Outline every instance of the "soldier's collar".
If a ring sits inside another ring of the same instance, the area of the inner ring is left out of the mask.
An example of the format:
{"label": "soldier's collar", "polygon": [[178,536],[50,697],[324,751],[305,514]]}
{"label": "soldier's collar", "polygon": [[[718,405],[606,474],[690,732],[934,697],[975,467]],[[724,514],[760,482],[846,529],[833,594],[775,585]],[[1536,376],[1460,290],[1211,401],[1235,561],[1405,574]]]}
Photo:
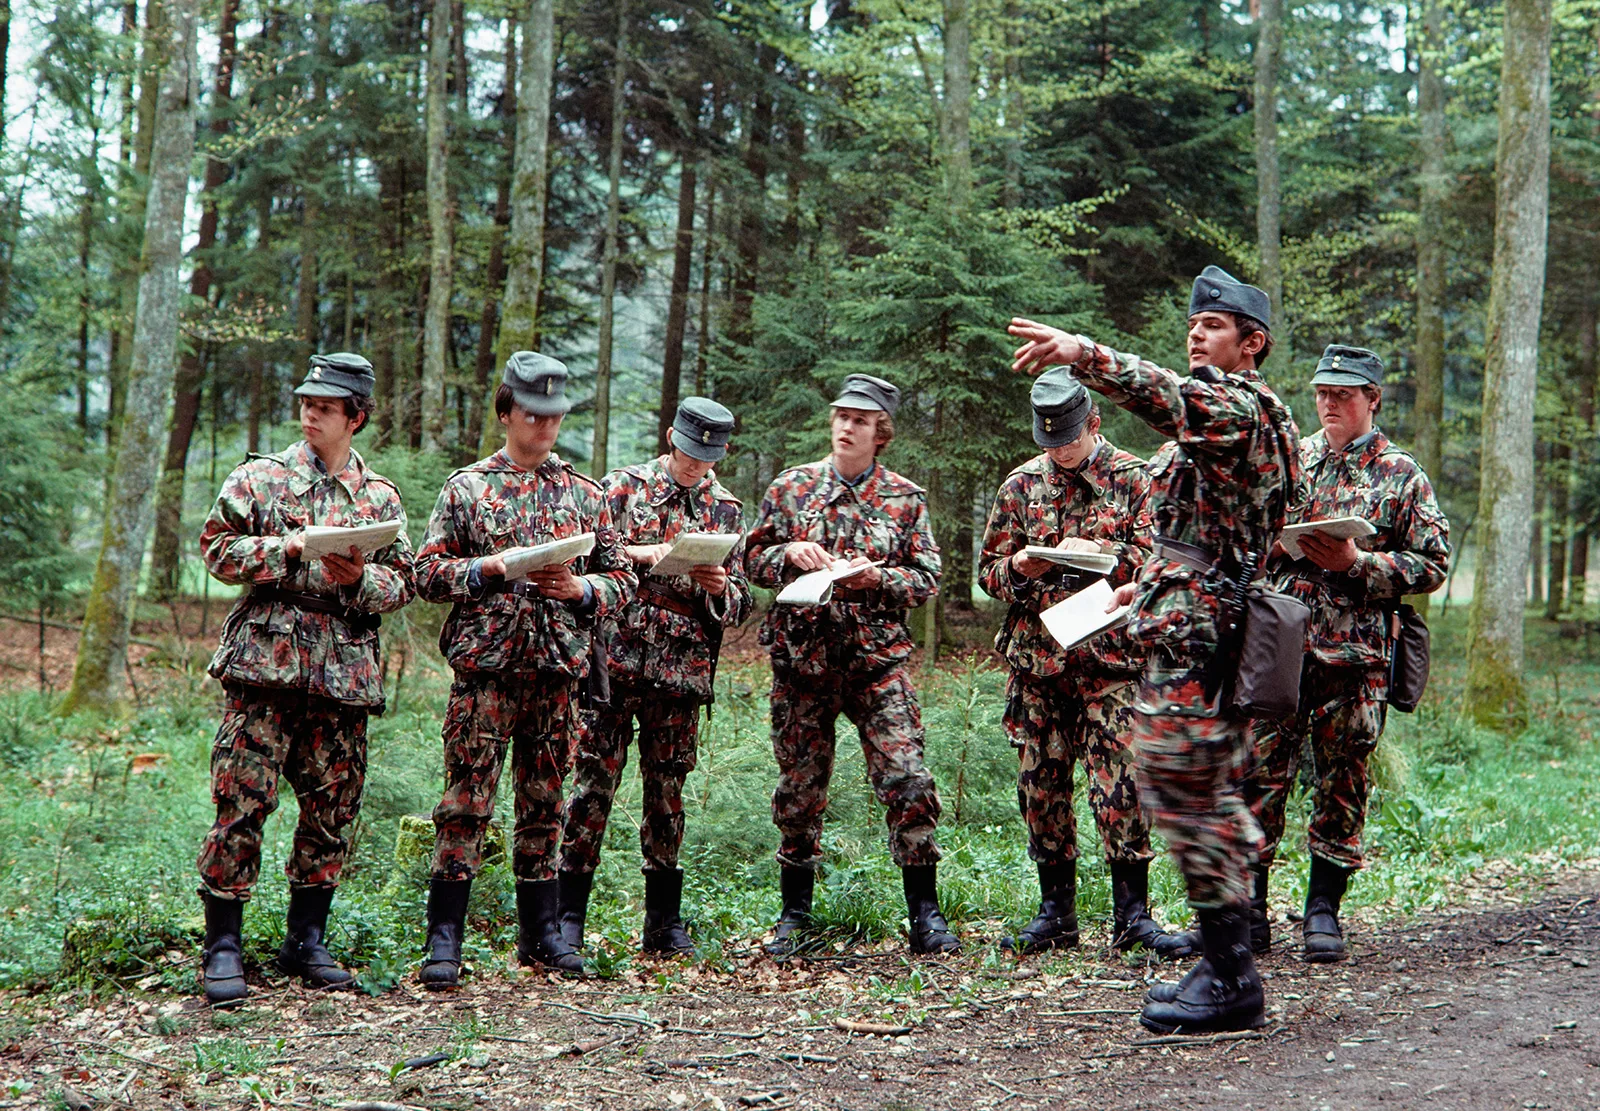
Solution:
{"label": "soldier's collar", "polygon": [[693,500],[698,498],[704,493],[708,493],[714,478],[714,471],[708,471],[699,482],[692,486],[685,486],[677,482],[666,463],[671,456],[663,455],[656,460],[653,488],[650,493],[649,501],[652,507],[658,507],[680,496]]}
{"label": "soldier's collar", "polygon": [[875,458],[867,470],[853,480],[846,479],[834,464],[830,454],[827,464],[831,480],[831,488],[828,500],[831,504],[847,491],[853,491],[857,497],[865,499],[880,477],[880,466]]}
{"label": "soldier's collar", "polygon": [[[331,473],[323,468],[307,443],[303,439],[290,451],[286,453],[286,459],[291,475],[289,485],[292,492],[298,497],[303,495]],[[344,468],[331,476],[335,481],[339,482],[352,497],[356,496],[365,483],[365,465],[358,452],[352,447]]]}
{"label": "soldier's collar", "polygon": [[1070,469],[1062,467],[1046,454],[1046,473],[1051,484],[1058,487],[1067,486],[1074,478],[1082,482],[1097,498],[1104,495],[1106,482],[1105,466],[1110,457],[1110,445],[1103,437],[1098,437],[1096,446],[1077,468]]}

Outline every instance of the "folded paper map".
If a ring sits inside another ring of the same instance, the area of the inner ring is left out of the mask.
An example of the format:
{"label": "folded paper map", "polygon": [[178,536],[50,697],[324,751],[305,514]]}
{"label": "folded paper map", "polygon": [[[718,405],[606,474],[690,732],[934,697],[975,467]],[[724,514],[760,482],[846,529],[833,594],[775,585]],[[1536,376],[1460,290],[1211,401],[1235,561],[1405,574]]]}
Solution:
{"label": "folded paper map", "polygon": [[869,567],[882,566],[882,561],[852,566],[847,561],[839,560],[834,567],[804,574],[785,587],[777,596],[776,603],[797,605],[823,605],[830,602],[834,583],[852,576]]}
{"label": "folded paper map", "polygon": [[579,534],[533,546],[508,549],[500,554],[504,559],[506,571],[505,578],[508,582],[520,579],[536,570],[562,564],[590,553],[594,547],[595,535],[592,531]]}
{"label": "folded paper map", "polygon": [[1127,623],[1131,605],[1121,606],[1108,613],[1107,606],[1111,604],[1114,592],[1106,579],[1099,579],[1061,602],[1042,611],[1041,619],[1048,632],[1066,649],[1071,649],[1108,630]]}
{"label": "folded paper map", "polygon": [[1104,575],[1110,574],[1117,565],[1117,557],[1104,554],[1068,550],[1052,547],[1029,545],[1023,551],[1024,556],[1048,561],[1052,563]]}
{"label": "folded paper map", "polygon": [[1304,522],[1286,526],[1281,534],[1280,541],[1286,553],[1294,559],[1305,558],[1299,546],[1299,538],[1312,531],[1320,532],[1339,540],[1373,535],[1377,531],[1366,518],[1346,516],[1324,520]]}
{"label": "folded paper map", "polygon": [[712,533],[693,532],[680,534],[667,554],[648,570],[648,575],[664,577],[687,574],[693,567],[705,565],[721,565],[741,538],[738,533]]}
{"label": "folded paper map", "polygon": [[308,526],[303,530],[304,548],[301,556],[303,560],[318,559],[327,555],[348,556],[350,547],[354,547],[364,553],[371,553],[386,547],[398,537],[402,524],[399,519],[354,526]]}

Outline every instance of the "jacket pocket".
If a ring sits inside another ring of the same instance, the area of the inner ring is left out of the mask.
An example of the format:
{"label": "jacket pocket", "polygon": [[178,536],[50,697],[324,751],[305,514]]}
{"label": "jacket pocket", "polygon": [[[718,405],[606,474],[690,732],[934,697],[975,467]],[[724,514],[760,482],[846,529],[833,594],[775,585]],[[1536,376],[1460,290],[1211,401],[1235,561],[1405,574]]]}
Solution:
{"label": "jacket pocket", "polygon": [[513,594],[490,594],[477,601],[457,605],[441,631],[441,650],[456,671],[499,671],[505,669],[515,650],[518,637],[517,628],[523,601]]}

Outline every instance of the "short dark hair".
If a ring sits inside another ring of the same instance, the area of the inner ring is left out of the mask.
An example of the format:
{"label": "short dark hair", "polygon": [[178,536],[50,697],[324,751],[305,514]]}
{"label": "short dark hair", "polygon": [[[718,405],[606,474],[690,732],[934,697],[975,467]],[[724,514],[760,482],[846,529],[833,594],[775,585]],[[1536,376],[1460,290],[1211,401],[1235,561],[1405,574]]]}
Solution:
{"label": "short dark hair", "polygon": [[363,396],[349,395],[342,398],[344,410],[347,419],[353,420],[360,416],[361,422],[354,431],[358,432],[366,428],[377,408],[376,399],[370,395]]}
{"label": "short dark hair", "polygon": [[1264,338],[1263,348],[1254,356],[1255,365],[1259,368],[1266,360],[1272,349],[1274,341],[1269,329],[1258,320],[1242,313],[1229,312],[1236,324],[1239,338],[1241,344],[1253,334],[1260,333]]}
{"label": "short dark hair", "polygon": [[880,411],[877,416],[874,435],[875,445],[874,458],[892,442],[895,436],[895,430],[892,415],[886,411]]}
{"label": "short dark hair", "polygon": [[512,388],[503,382],[497,387],[493,401],[493,405],[497,418],[508,417],[514,404],[514,396]]}

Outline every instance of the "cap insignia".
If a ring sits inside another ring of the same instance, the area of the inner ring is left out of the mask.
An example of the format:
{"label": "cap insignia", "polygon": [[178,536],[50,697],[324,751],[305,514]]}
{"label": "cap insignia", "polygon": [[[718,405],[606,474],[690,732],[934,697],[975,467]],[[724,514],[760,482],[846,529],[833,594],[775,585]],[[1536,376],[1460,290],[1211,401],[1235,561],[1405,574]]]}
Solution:
{"label": "cap insignia", "polygon": [[323,376],[321,368],[318,368],[313,370],[310,376],[312,380],[321,380]]}
{"label": "cap insignia", "polygon": [[1332,368],[1337,369],[1341,367],[1341,356],[1337,355],[1332,356],[1331,364]]}
{"label": "cap insignia", "polygon": [[550,395],[553,393],[554,377],[546,377],[546,386],[545,391],[546,395]]}
{"label": "cap insignia", "polygon": [[1047,417],[1044,421],[1046,431],[1053,431],[1053,426],[1052,419]]}
{"label": "cap insignia", "polygon": [[1211,288],[1209,291],[1210,296],[1214,298],[1216,297],[1220,297],[1221,293],[1219,289],[1215,288]]}
{"label": "cap insignia", "polygon": [[702,434],[702,442],[705,444],[709,444],[711,440],[711,433],[705,430]]}

